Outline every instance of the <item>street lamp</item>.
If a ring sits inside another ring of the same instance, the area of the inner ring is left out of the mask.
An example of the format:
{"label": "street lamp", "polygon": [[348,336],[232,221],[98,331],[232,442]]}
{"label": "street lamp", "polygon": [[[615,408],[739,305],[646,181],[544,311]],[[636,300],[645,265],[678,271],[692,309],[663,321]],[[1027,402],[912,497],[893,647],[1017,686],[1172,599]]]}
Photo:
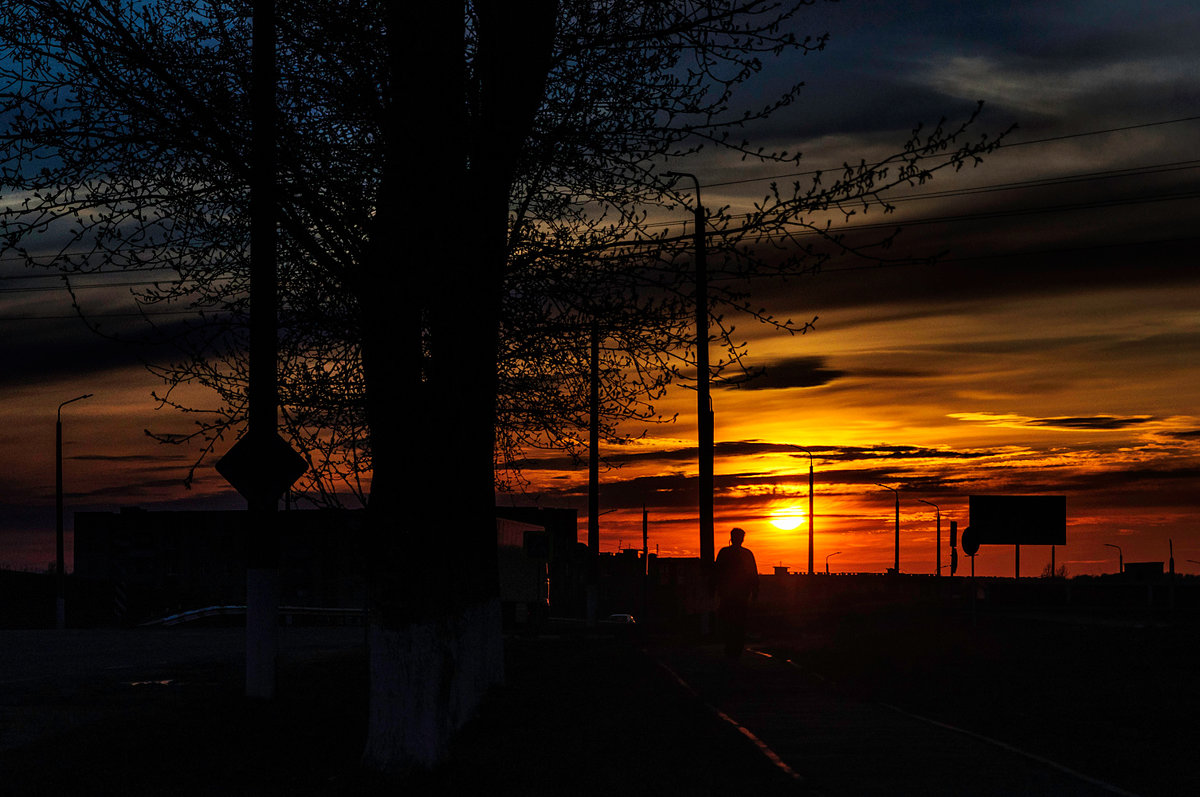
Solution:
{"label": "street lamp", "polygon": [[827,555],[825,558],[825,574],[829,576],[829,558],[838,555],[842,552],[838,551]]}
{"label": "street lamp", "polygon": [[56,414],[56,581],[56,629],[65,629],[65,565],[64,542],[63,481],[63,442],[61,412],[63,407],[68,404],[89,398],[94,395],[90,393],[59,403]]}
{"label": "street lamp", "polygon": [[708,342],[709,315],[707,291],[706,242],[706,219],[701,197],[699,179],[693,174],[666,170],[664,176],[676,178],[687,177],[694,182],[696,200],[694,209],[695,241],[695,289],[698,433],[700,556],[706,571],[712,564],[714,557],[713,485],[713,460],[714,432],[713,411],[710,394],[710,376]]}
{"label": "street lamp", "polygon": [[1123,573],[1123,553],[1120,545],[1105,543],[1105,546],[1114,548],[1118,550],[1119,562],[1119,573]]}
{"label": "street lamp", "polygon": [[809,481],[809,501],[808,524],[808,574],[812,575],[814,571],[814,495],[814,473],[813,456],[810,450],[803,447],[799,447],[808,455],[810,464]]}
{"label": "street lamp", "polygon": [[895,495],[895,522],[894,526],[895,532],[894,557],[894,572],[898,575],[900,571],[899,566],[899,548],[900,544],[899,527],[899,494],[898,489],[879,483],[875,483],[875,485],[892,491]]}
{"label": "street lamp", "polygon": [[922,503],[929,505],[935,508],[936,512],[936,568],[935,573],[936,577],[941,577],[941,571],[940,524],[940,508],[933,502],[922,499],[917,499]]}

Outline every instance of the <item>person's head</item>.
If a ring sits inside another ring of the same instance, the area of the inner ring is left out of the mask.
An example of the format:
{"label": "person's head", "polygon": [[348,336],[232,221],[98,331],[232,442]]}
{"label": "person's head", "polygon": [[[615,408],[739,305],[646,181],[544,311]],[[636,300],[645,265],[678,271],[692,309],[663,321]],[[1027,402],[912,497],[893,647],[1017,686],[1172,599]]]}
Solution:
{"label": "person's head", "polygon": [[731,528],[730,537],[731,543],[736,546],[739,546],[743,543],[745,535],[745,531],[738,527]]}

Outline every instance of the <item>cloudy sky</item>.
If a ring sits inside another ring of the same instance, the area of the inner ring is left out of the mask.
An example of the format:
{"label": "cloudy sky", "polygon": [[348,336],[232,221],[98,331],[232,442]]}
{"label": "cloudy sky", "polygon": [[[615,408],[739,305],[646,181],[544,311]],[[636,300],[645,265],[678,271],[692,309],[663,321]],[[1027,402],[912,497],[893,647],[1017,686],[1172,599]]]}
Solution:
{"label": "cloudy sky", "polygon": [[[750,364],[767,370],[749,389],[715,391],[718,546],[730,526],[744,526],[762,569],[781,564],[797,571],[807,559],[808,447],[816,466],[815,564],[835,570],[880,571],[893,563],[893,493],[875,483],[900,489],[902,571],[934,572],[935,504],[943,519],[943,565],[948,565],[948,521],[968,526],[968,494],[1063,494],[1068,502],[1068,545],[1054,553],[1073,575],[1115,571],[1119,544],[1126,561],[1167,560],[1170,540],[1180,571],[1200,571],[1200,528],[1197,523],[1200,452],[1200,273],[1196,268],[1200,110],[1200,11],[1191,4],[1089,3],[851,3],[814,7],[801,24],[832,35],[826,52],[791,62],[770,75],[779,84],[797,77],[808,84],[801,100],[759,133],[758,140],[805,154],[798,171],[839,166],[895,151],[917,124],[966,118],[978,99],[987,103],[978,129],[994,134],[1019,125],[985,164],[897,194],[896,213],[862,218],[882,232],[901,226],[897,250],[915,255],[945,252],[938,264],[879,268],[842,261],[795,285],[755,285],[756,299],[783,318],[818,319],[815,331],[793,338],[739,323],[750,344]],[[676,425],[651,429],[647,439],[607,451],[614,468],[601,477],[602,549],[641,545],[641,504],[649,508],[651,549],[682,556],[697,551],[694,392],[681,392],[662,409],[681,414]],[[746,208],[788,169],[749,166],[738,158],[715,158],[692,170],[703,176],[706,204]],[[540,502],[586,507],[586,478],[561,459],[539,459],[534,479]],[[983,548],[976,562],[979,573],[1012,575],[1013,549]],[[1023,549],[1022,574],[1038,574],[1051,558],[1048,548]]]}
{"label": "cloudy sky", "polygon": [[[744,526],[762,568],[807,566],[808,448],[816,463],[815,563],[836,570],[879,572],[891,565],[893,494],[877,482],[901,491],[901,570],[934,571],[934,510],[966,527],[968,494],[1050,493],[1068,496],[1068,544],[1055,552],[1072,574],[1115,571],[1117,543],[1126,561],[1165,560],[1170,539],[1180,571],[1200,572],[1197,489],[1200,485],[1200,273],[1197,269],[1197,169],[1200,165],[1200,11],[1191,3],[888,3],[852,1],[809,9],[797,22],[799,33],[832,34],[826,52],[771,64],[756,91],[805,80],[802,100],[754,132],[757,143],[805,153],[795,170],[712,156],[696,162],[708,206],[745,207],[796,171],[833,168],[895,151],[917,125],[965,118],[984,99],[978,130],[996,134],[1016,123],[1003,148],[981,165],[896,194],[895,214],[869,214],[857,223],[903,229],[896,249],[919,256],[944,252],[937,264],[883,267],[846,260],[796,284],[754,284],[755,299],[782,317],[818,319],[814,332],[794,337],[739,323],[765,376],[742,389],[715,391],[718,538],[732,525]],[[138,362],[156,353],[114,343],[86,332],[59,281],[20,272],[0,258],[0,565],[39,566],[53,558],[54,416],[58,403],[87,392],[96,396],[64,408],[68,510],[241,505],[209,468],[188,492],[181,485],[195,450],[158,446],[143,431],[185,431],[190,421],[157,408],[150,392],[160,387]],[[697,552],[694,393],[680,390],[659,407],[680,419],[631,445],[607,447],[601,499],[602,550],[641,543],[641,506],[649,508],[651,545],[666,556]],[[529,492],[502,500],[578,508],[585,529],[586,471],[549,456],[531,462]],[[85,308],[112,329],[130,309],[125,287],[80,289]],[[1013,551],[984,548],[976,563],[980,573],[1011,575]],[[1040,573],[1049,551],[1023,549],[1022,573]]]}

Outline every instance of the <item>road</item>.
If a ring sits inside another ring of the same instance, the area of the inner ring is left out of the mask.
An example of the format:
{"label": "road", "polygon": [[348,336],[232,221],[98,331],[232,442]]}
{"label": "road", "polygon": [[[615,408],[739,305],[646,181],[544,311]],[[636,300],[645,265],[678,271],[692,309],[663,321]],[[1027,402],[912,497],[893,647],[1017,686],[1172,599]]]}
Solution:
{"label": "road", "polygon": [[[124,710],[132,691],[152,698],[155,688],[213,676],[213,672],[237,670],[243,666],[245,651],[244,630],[239,628],[173,628],[165,629],[134,629],[0,630],[0,751],[9,750]],[[363,629],[350,627],[281,628],[281,657],[287,662],[325,651],[363,645]]]}

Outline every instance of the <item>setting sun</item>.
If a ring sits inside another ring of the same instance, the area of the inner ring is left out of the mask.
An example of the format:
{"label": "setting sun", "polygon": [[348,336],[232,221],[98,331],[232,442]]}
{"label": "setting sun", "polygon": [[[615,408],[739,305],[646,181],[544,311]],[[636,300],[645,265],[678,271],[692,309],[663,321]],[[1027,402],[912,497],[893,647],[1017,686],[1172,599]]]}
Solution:
{"label": "setting sun", "polygon": [[773,512],[769,522],[778,529],[786,531],[794,530],[805,523],[805,513],[803,509],[796,507],[791,507]]}

